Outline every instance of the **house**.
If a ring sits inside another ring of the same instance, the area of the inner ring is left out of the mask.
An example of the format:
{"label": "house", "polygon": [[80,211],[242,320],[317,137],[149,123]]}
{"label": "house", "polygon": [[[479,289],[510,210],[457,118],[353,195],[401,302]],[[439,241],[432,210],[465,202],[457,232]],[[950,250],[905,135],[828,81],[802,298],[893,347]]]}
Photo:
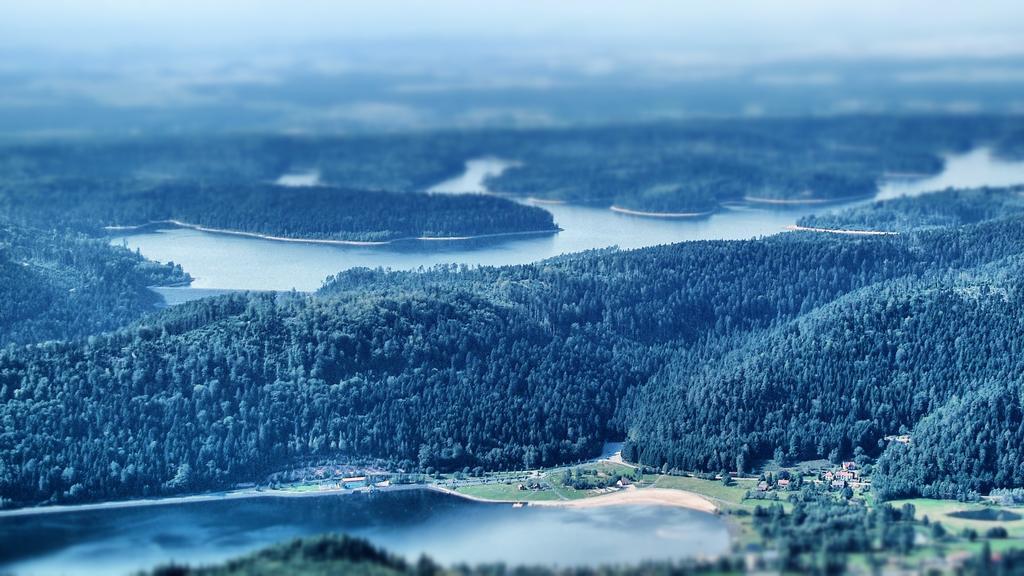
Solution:
{"label": "house", "polygon": [[830,471],[826,471],[823,475],[823,479],[828,482],[830,482],[834,480],[835,476],[834,472]]}
{"label": "house", "polygon": [[760,481],[757,485],[757,490],[761,492],[766,492],[768,491],[770,487],[767,481]]}
{"label": "house", "polygon": [[780,488],[787,488],[790,484],[790,480],[788,479],[779,479],[777,482],[777,486]]}
{"label": "house", "polygon": [[623,488],[628,486],[632,484],[631,483],[629,479],[624,477],[621,477],[616,483],[616,487]]}
{"label": "house", "polygon": [[521,491],[525,491],[527,489],[525,485],[521,483],[517,485],[517,490]]}
{"label": "house", "polygon": [[848,481],[855,479],[856,473],[852,471],[848,470],[840,470],[835,472],[834,478],[841,480]]}
{"label": "house", "polygon": [[848,461],[843,461],[842,464],[842,469],[849,471],[857,470],[858,466],[856,462]]}
{"label": "house", "polygon": [[831,488],[839,489],[844,488],[846,483],[842,480],[833,480],[830,484]]}

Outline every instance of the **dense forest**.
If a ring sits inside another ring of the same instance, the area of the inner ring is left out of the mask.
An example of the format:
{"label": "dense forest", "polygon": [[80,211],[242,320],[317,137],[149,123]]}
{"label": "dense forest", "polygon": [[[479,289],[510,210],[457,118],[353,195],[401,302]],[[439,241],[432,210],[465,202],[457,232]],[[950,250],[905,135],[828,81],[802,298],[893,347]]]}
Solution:
{"label": "dense forest", "polygon": [[[837,455],[849,457],[857,446],[875,455],[884,448],[882,463],[906,449],[901,443],[886,447],[881,439],[912,427],[909,454],[898,464],[880,465],[874,477],[874,490],[883,497],[922,494],[956,497],[1001,486],[1024,485],[1024,467],[1018,450],[1022,440],[1019,389],[1020,355],[1024,339],[1018,320],[1021,314],[1020,257],[1014,256],[967,274],[892,282],[856,292],[797,320],[751,336],[741,345],[724,352],[717,343],[686,351],[638,394],[630,420],[634,456],[644,461],[666,461],[683,469],[743,468],[740,462],[781,455],[786,461]],[[991,382],[1007,387],[995,412],[983,412],[997,393],[984,384]],[[969,410],[979,416],[954,423]],[[942,438],[936,438],[936,419],[942,421]],[[901,476],[900,482],[887,478],[892,472]]]}
{"label": "dense forest", "polygon": [[267,576],[283,574],[302,576],[325,576],[342,574],[349,576],[684,576],[700,574],[742,574],[742,559],[726,558],[716,561],[699,561],[648,563],[635,567],[612,566],[592,568],[512,567],[497,565],[443,567],[426,555],[411,561],[374,546],[365,540],[341,535],[326,535],[283,543],[219,565],[204,567],[190,567],[186,565],[169,565],[155,569],[147,576]]}
{"label": "dense forest", "polygon": [[905,232],[918,229],[950,227],[976,223],[1018,213],[1024,210],[1024,188],[1016,187],[1009,190],[1000,188],[983,188],[971,190],[959,190],[949,189],[916,197],[906,197],[877,202],[836,212],[826,212],[801,218],[798,222],[799,226],[846,230],[869,230],[893,232]]}
{"label": "dense forest", "polygon": [[77,235],[0,223],[0,345],[56,340],[74,339],[113,329],[138,319],[155,309],[161,299],[148,286],[184,284],[191,278],[174,264],[159,265],[123,248],[111,246],[107,242]]}
{"label": "dense forest", "polygon": [[0,144],[0,179],[8,190],[51,179],[56,173],[69,180],[85,180],[98,190],[124,179],[156,184],[172,181],[198,182],[207,187],[271,182],[287,173],[318,171],[322,181],[349,190],[420,191],[462,172],[466,160],[489,155],[516,161],[517,165],[490,180],[491,189],[507,194],[561,200],[603,207],[614,205],[636,210],[704,212],[717,209],[722,203],[749,200],[821,201],[870,196],[884,179],[893,175],[927,175],[941,172],[945,155],[985,145],[1004,155],[1019,154],[1024,147],[1024,121],[1016,117],[954,116],[847,116],[843,117],[703,120],[645,125],[430,133],[377,136],[243,136],[128,138],[92,141],[13,141]]}
{"label": "dense forest", "polygon": [[[916,519],[913,506],[896,509],[886,505],[870,511],[864,505],[849,505],[812,494],[799,499],[788,514],[780,504],[755,510],[755,525],[780,552],[778,559],[760,559],[752,566],[739,554],[726,554],[715,560],[647,561],[633,565],[584,567],[508,566],[503,564],[442,566],[426,555],[413,560],[390,553],[364,540],[343,535],[324,535],[281,543],[220,564],[201,567],[172,563],[149,572],[146,576],[268,576],[282,574],[305,576],[324,576],[342,574],[349,576],[687,576],[705,574],[718,576],[748,574],[754,570],[773,573],[842,574],[850,567],[849,552],[860,552],[866,568],[880,571],[886,564],[885,555],[907,555],[914,549],[915,525],[928,528],[932,537],[941,540],[946,538],[942,525]],[[968,575],[1018,575],[1024,573],[1024,551],[1004,550],[997,555],[987,543],[978,552],[965,558],[954,573]]]}
{"label": "dense forest", "polygon": [[451,237],[526,232],[553,232],[558,230],[549,212],[493,196],[401,193],[316,186],[287,187],[268,184],[223,183],[211,184],[189,181],[148,184],[143,182],[76,179],[0,185],[0,207],[10,218],[38,225],[57,223],[76,229],[96,233],[106,226],[129,226],[177,221],[200,226],[286,237],[324,240],[385,241],[423,237]]}
{"label": "dense forest", "polygon": [[[1020,273],[1024,249],[1024,217],[1011,214],[962,226],[925,229],[890,237],[839,237],[827,234],[792,233],[751,241],[694,242],[623,252],[611,250],[567,256],[531,265],[496,268],[443,267],[423,272],[350,271],[332,278],[318,294],[239,294],[184,304],[117,331],[81,340],[0,351],[0,388],[6,432],[0,439],[0,490],[15,503],[94,499],[208,489],[250,480],[301,462],[372,456],[400,469],[527,468],[591,457],[605,439],[627,436],[626,456],[646,464],[713,471],[746,466],[767,458],[846,457],[859,448],[872,455],[924,463],[931,449],[924,434],[944,412],[981,411],[985,403],[957,404],[980,391],[990,395],[988,381],[1020,382]],[[943,467],[891,476],[881,464],[878,485],[886,496],[921,493],[964,480],[959,489],[979,491],[1024,483],[1012,443],[1020,413],[1008,409],[983,422],[993,444],[978,452],[957,448],[961,464],[986,470],[965,480]],[[905,455],[889,454],[883,436],[920,425],[923,439]],[[978,198],[1004,202],[995,192]],[[955,447],[936,435],[935,446]]]}

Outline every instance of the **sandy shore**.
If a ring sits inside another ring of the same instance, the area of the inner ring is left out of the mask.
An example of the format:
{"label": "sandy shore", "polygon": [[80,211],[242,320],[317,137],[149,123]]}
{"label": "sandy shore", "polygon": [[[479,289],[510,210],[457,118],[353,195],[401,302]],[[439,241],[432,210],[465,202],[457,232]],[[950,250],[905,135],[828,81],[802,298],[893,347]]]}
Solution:
{"label": "sandy shore", "polygon": [[582,499],[561,501],[547,501],[531,502],[530,506],[551,506],[571,508],[587,508],[609,506],[638,505],[651,505],[681,507],[709,513],[717,512],[717,507],[709,500],[695,493],[675,489],[657,488],[628,488],[617,492]]}
{"label": "sandy shore", "polygon": [[[710,513],[716,513],[719,508],[708,499],[698,494],[681,490],[662,488],[637,488],[633,487],[615,492],[573,500],[557,500],[525,501],[529,506],[544,507],[579,508],[589,508],[611,506],[648,505],[679,507]],[[501,503],[510,504],[520,502],[519,500],[496,500],[477,497],[439,486],[429,486],[428,489],[474,501],[486,503]]]}
{"label": "sandy shore", "polygon": [[802,231],[822,233],[827,233],[847,235],[885,236],[894,236],[899,234],[897,232],[862,230],[849,230],[809,227],[794,225],[788,225],[785,230],[794,231]]}
{"label": "sandy shore", "polygon": [[384,241],[364,241],[286,237],[227,229],[208,227],[172,219],[151,222],[147,224],[126,226],[105,226],[104,229],[110,231],[129,231],[143,229],[154,225],[167,224],[182,228],[211,233],[246,237],[264,240],[280,242],[350,246],[383,246],[405,241],[462,241],[493,238],[548,234],[553,234],[559,232],[560,228],[548,230],[521,231],[465,236],[438,237],[426,236],[401,238]]}
{"label": "sandy shore", "polygon": [[615,212],[635,216],[658,218],[690,218],[710,216],[714,211],[696,212],[666,212],[644,211],[633,210],[612,205],[609,209]]}

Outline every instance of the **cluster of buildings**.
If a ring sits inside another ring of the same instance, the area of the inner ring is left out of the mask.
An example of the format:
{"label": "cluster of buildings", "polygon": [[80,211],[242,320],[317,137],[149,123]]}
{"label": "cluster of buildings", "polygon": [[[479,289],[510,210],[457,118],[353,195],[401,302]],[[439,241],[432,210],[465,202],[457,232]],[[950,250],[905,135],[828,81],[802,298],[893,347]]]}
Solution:
{"label": "cluster of buildings", "polygon": [[860,468],[854,461],[844,461],[838,469],[828,470],[822,473],[821,480],[827,483],[832,488],[840,489],[848,485],[860,485],[867,484],[867,481],[862,479]]}
{"label": "cluster of buildings", "polygon": [[[843,461],[840,466],[830,468],[819,473],[816,482],[825,484],[834,489],[841,489],[847,486],[856,487],[861,487],[869,484],[869,479],[862,477],[862,468],[854,461]],[[793,481],[788,472],[782,471],[773,479],[771,474],[757,483],[757,492],[769,492],[773,490],[785,490],[789,489]]]}

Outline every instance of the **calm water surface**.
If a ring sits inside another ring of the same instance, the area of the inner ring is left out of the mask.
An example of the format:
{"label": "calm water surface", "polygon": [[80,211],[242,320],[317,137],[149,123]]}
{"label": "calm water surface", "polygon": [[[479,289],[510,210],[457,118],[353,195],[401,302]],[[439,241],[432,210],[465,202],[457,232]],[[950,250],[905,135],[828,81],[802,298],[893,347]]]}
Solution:
{"label": "calm water surface", "polygon": [[92,575],[124,574],[174,560],[193,564],[219,561],[292,537],[341,531],[359,536],[413,559],[425,551],[443,563],[466,562],[537,563],[567,565],[637,562],[647,559],[670,559],[718,554],[728,549],[729,537],[724,520],[706,513],[666,507],[636,506],[583,509],[531,508],[513,509],[510,505],[484,504],[435,493],[417,490],[369,495],[361,494],[292,498],[264,498],[36,515],[27,517],[0,518],[0,571],[29,575],[71,574]]}
{"label": "calm water surface", "polygon": [[[469,242],[415,242],[373,247],[337,246],[275,242],[181,229],[172,229],[116,237],[111,242],[137,249],[152,260],[177,262],[196,279],[190,289],[316,290],[327,276],[356,266],[408,269],[444,263],[491,265],[523,264],[567,253],[612,246],[628,249],[690,240],[743,239],[778,233],[804,215],[851,205],[780,208],[733,207],[701,219],[661,219],[630,216],[595,207],[544,204],[564,230],[556,235]],[[1024,182],[1024,164],[997,161],[986,148],[948,158],[943,174],[923,179],[891,181],[882,186],[877,198],[891,198],[937,190],[952,186],[1005,185]],[[431,191],[461,193],[484,191],[484,178],[501,172],[510,164],[496,158],[469,161],[465,174],[434,186]],[[170,301],[184,300],[199,294],[181,288],[161,290]]]}

